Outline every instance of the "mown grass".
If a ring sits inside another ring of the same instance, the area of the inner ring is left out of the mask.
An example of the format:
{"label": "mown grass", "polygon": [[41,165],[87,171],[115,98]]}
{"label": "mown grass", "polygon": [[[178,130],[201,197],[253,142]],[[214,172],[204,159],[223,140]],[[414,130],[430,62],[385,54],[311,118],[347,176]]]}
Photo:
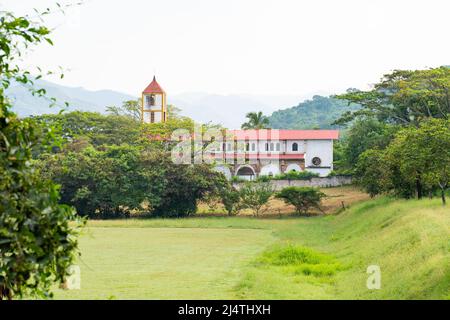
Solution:
{"label": "mown grass", "polygon": [[[213,299],[225,298],[266,299],[450,299],[450,206],[443,207],[439,200],[399,200],[380,198],[355,205],[338,215],[304,218],[259,219],[247,217],[223,217],[105,221],[90,221],[81,240],[82,291],[58,291],[56,298],[107,298],[182,299],[186,298]],[[380,290],[369,290],[366,285],[367,275],[366,270],[369,265],[380,265],[382,282]]]}

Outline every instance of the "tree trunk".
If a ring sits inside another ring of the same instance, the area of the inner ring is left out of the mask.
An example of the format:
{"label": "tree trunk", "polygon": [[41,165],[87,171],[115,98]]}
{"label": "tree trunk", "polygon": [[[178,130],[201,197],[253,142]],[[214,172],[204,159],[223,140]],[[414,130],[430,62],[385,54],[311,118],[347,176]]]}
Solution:
{"label": "tree trunk", "polygon": [[441,188],[441,196],[443,205],[446,205],[445,188]]}
{"label": "tree trunk", "polygon": [[418,199],[422,199],[422,186],[420,178],[420,176],[416,179],[416,183],[417,197]]}

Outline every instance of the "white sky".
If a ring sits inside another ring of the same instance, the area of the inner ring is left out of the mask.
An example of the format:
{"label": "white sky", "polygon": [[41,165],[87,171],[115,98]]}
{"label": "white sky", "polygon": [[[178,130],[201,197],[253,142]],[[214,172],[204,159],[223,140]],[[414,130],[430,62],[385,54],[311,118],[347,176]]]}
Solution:
{"label": "white sky", "polygon": [[[114,1],[110,0],[85,0],[82,6],[69,10],[65,16],[52,17],[49,23],[56,28],[52,37],[55,47],[44,45],[31,54],[27,63],[54,69],[59,65],[70,70],[63,80],[49,79],[62,84],[92,89],[110,89],[138,95],[151,80],[155,70],[160,84],[169,94],[192,91],[227,94],[247,93],[256,94],[305,94],[313,92],[338,93],[350,87],[365,88],[379,79],[383,73],[402,68],[416,69],[450,64],[450,1],[446,0],[243,0],[164,0],[157,1],[141,0]],[[54,2],[45,0],[1,0],[0,9],[19,13],[30,12],[33,7],[42,8]]]}

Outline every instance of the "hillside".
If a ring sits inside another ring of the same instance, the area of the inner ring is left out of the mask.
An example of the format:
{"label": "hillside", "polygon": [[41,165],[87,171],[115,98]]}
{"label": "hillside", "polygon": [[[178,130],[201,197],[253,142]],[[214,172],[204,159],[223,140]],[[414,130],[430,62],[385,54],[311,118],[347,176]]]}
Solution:
{"label": "hillside", "polygon": [[17,83],[13,83],[7,92],[8,96],[13,100],[13,110],[21,116],[38,115],[50,113],[56,113],[60,111],[66,101],[70,104],[67,110],[71,111],[76,110],[98,112],[104,113],[106,106],[119,105],[125,100],[136,99],[126,94],[110,90],[91,91],[80,87],[69,87],[63,86],[46,81],[40,80],[36,82],[37,88],[44,88],[47,92],[48,97],[56,98],[58,105],[52,108],[49,107],[49,100],[39,97],[31,95],[27,88],[22,85]]}
{"label": "hillside", "polygon": [[329,129],[336,128],[336,126],[332,126],[331,123],[338,119],[343,112],[348,111],[357,110],[358,106],[356,105],[348,106],[346,102],[329,97],[315,95],[312,99],[299,103],[297,106],[286,109],[275,111],[269,118],[271,127],[275,129],[314,129],[312,128]]}
{"label": "hillside", "polygon": [[[283,227],[276,233],[284,242],[299,245],[325,255],[333,264],[321,263],[317,264],[310,275],[305,275],[301,265],[280,265],[268,267],[255,264],[250,267],[239,287],[240,297],[248,299],[417,299],[450,299],[450,211],[448,207],[443,207],[439,200],[393,200],[386,197],[361,203],[338,215],[324,218],[309,219]],[[368,290],[366,286],[368,275],[366,271],[369,265],[378,265],[381,271],[381,289]]]}

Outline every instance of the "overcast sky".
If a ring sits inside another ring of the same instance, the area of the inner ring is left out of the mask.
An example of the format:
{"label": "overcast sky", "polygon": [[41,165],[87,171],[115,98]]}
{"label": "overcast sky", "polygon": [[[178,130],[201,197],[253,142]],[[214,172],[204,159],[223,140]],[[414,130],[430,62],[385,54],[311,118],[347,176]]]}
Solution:
{"label": "overcast sky", "polygon": [[[53,36],[55,47],[42,46],[29,55],[27,63],[39,65],[50,69],[61,66],[70,70],[62,80],[50,79],[63,84],[94,89],[110,89],[138,95],[151,80],[155,71],[159,82],[169,94],[193,91],[227,94],[247,93],[256,94],[279,94],[338,93],[349,87],[366,88],[392,69],[417,69],[450,64],[450,0],[292,0],[166,0],[162,1],[138,0],[117,1],[105,0],[85,0],[82,6],[68,11],[65,17],[58,15],[48,20],[51,26],[56,27]],[[45,0],[1,0],[0,9],[19,13],[30,12],[33,7],[42,8],[54,2]]]}

